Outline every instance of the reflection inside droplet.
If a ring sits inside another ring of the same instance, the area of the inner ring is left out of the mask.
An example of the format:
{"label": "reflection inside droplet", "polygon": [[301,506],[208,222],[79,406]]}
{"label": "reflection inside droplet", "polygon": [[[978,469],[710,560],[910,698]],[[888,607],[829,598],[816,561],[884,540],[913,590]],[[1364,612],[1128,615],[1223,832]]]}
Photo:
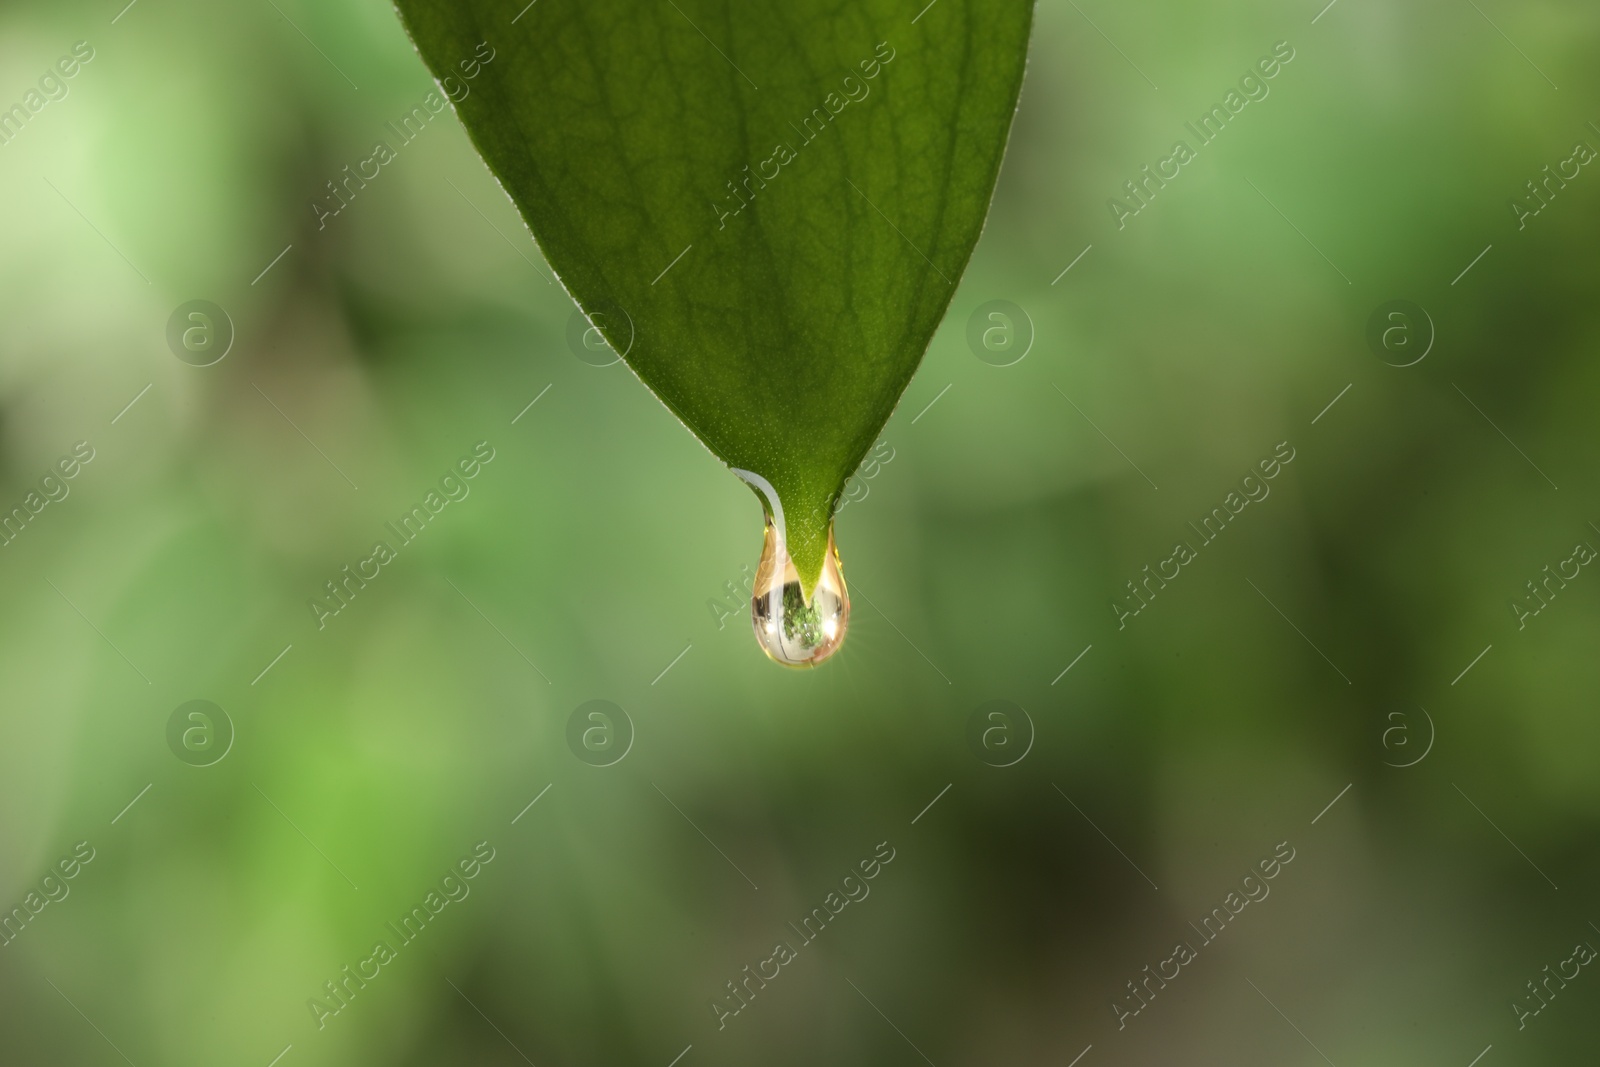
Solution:
{"label": "reflection inside droplet", "polygon": [[756,639],[768,656],[780,664],[795,667],[811,667],[830,657],[841,646],[847,632],[850,604],[831,527],[823,567],[809,602],[804,599],[797,570],[772,519],[768,515],[761,558],[753,588],[752,621]]}

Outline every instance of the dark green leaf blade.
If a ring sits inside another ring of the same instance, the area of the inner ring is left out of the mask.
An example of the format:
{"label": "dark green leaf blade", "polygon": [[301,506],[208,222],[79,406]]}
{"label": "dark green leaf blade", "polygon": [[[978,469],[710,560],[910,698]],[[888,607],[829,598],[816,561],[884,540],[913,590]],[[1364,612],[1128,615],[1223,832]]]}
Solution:
{"label": "dark green leaf blade", "polygon": [[407,28],[490,167],[515,201],[559,277],[644,382],[724,463],[771,483],[785,518],[788,544],[807,593],[821,571],[834,501],[895,407],[951,299],[986,215],[1023,75],[1033,0],[720,0],[440,0],[397,0]]}

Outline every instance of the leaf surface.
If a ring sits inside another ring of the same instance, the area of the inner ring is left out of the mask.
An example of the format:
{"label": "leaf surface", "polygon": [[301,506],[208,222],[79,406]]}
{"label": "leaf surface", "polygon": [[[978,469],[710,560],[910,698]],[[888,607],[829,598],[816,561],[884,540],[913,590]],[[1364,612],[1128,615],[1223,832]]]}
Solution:
{"label": "leaf surface", "polygon": [[1027,0],[807,0],[397,0],[404,23],[490,168],[507,190],[564,285],[641,380],[725,463],[771,484],[807,596],[820,573],[837,496],[892,412],[947,308],[982,227],[1020,90],[1032,10]]}

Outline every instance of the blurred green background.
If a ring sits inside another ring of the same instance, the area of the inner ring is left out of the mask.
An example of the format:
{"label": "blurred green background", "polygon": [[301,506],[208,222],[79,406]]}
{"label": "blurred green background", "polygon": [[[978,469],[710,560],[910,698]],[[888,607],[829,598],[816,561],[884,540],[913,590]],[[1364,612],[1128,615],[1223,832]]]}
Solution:
{"label": "blurred green background", "polygon": [[[837,526],[855,611],[847,648],[819,671],[791,674],[764,660],[727,592],[760,553],[760,507],[622,366],[594,367],[568,346],[572,304],[447,111],[321,230],[311,204],[432,88],[392,11],[381,3],[30,2],[0,13],[0,108],[19,103],[79,40],[94,53],[0,148],[0,505],[41,504],[0,553],[0,908],[17,908],[0,951],[0,1059],[9,1064],[655,1064],[1367,1064],[1570,1064],[1594,1057],[1600,975],[1531,990],[1585,941],[1600,947],[1598,578],[1585,566],[1522,625],[1510,604],[1600,533],[1596,503],[1600,172],[1586,165],[1520,230],[1508,201],[1584,142],[1600,148],[1600,9],[1573,2],[1041,3],[1020,111],[987,230],[942,327]],[[1121,230],[1106,204],[1282,40],[1295,58]],[[321,630],[308,605],[483,440],[495,459]],[[482,841],[495,858],[335,1015],[327,990]],[[1421,363],[1396,368],[1365,340],[1373,311],[1398,298],[1424,307],[1437,337]],[[225,308],[235,335],[225,359],[202,368],[174,357],[167,320],[196,298]],[[568,747],[569,718],[594,698],[622,707],[632,747],[606,767]],[[1282,441],[1296,456],[1210,546],[1189,530]],[[895,857],[810,945],[791,930],[883,841]],[[1211,945],[1194,927],[1284,841],[1295,857]],[[1182,539],[1199,555],[1123,629],[1111,604]],[[995,299],[1021,308],[1005,324],[1033,342],[1022,360],[968,345],[968,318]],[[799,955],[720,1028],[712,1004],[781,940]],[[194,699],[219,705],[198,747],[233,734],[211,765],[167,741],[174,709]],[[1199,954],[1134,1017],[1129,984],[1187,940]],[[1020,705],[989,751],[968,744],[972,714],[991,699]],[[94,453],[70,481],[39,483],[81,441]]]}

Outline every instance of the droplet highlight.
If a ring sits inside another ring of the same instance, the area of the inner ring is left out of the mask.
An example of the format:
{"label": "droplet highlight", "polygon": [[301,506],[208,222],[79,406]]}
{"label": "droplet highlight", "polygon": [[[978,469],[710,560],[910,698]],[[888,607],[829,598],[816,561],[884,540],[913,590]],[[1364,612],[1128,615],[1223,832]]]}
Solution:
{"label": "droplet highlight", "polygon": [[765,530],[763,550],[752,593],[752,622],[757,642],[771,659],[782,665],[799,668],[816,666],[836,652],[845,639],[851,607],[831,526],[822,572],[808,601],[803,595],[799,575],[785,545],[782,533],[768,514]]}

